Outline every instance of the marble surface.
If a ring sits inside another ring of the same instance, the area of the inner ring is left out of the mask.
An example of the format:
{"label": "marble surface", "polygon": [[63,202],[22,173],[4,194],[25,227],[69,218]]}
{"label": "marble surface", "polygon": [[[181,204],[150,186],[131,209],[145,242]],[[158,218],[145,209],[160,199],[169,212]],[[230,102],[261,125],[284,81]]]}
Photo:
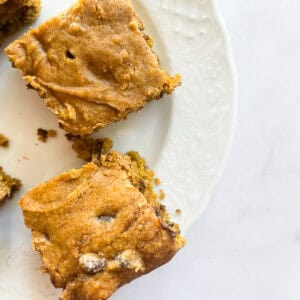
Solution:
{"label": "marble surface", "polygon": [[220,181],[208,208],[188,235],[189,242],[186,248],[177,258],[174,278],[167,284],[174,285],[177,289],[170,290],[158,299],[221,300],[297,300],[300,296],[299,278],[300,274],[300,203],[299,199],[300,167],[300,130],[300,100],[299,82],[300,24],[299,14],[300,8],[300,1],[292,0],[254,0],[250,1],[238,0],[216,0],[231,37],[239,78],[239,105],[235,139],[225,173]]}

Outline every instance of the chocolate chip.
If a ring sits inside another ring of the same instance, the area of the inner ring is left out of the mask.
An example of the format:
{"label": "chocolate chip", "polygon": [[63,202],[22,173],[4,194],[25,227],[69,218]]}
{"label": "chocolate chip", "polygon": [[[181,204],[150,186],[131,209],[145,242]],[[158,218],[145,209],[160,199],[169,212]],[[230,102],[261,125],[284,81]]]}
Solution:
{"label": "chocolate chip", "polygon": [[115,218],[114,216],[104,215],[97,217],[98,220],[102,222],[109,223],[113,222]]}

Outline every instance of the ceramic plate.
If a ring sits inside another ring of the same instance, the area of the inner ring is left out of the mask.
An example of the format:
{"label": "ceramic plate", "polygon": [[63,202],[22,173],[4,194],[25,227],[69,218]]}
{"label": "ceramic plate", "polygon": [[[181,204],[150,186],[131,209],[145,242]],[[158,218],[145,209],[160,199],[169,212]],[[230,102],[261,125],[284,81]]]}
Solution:
{"label": "ceramic plate", "polygon": [[[161,64],[172,74],[178,72],[182,74],[183,84],[173,95],[157,102],[152,102],[141,111],[133,114],[126,120],[99,131],[96,136],[109,137],[114,140],[115,149],[122,151],[137,150],[144,156],[163,182],[162,187],[167,195],[166,203],[172,215],[177,218],[185,232],[199,216],[207,204],[212,189],[221,173],[231,140],[235,110],[235,80],[227,38],[213,3],[209,0],[133,0],[134,5],[146,26],[146,31],[154,37],[156,52],[160,58]],[[39,275],[40,259],[31,249],[30,233],[23,224],[23,219],[16,199],[33,186],[71,168],[79,167],[84,163],[77,159],[64,135],[63,131],[58,128],[56,119],[46,107],[35,91],[26,89],[26,84],[18,70],[13,70],[3,53],[4,45],[1,49],[0,60],[0,131],[11,138],[10,147],[6,149],[0,149],[0,163],[10,174],[23,180],[23,188],[15,199],[6,202],[0,212],[0,298],[29,300],[58,299],[59,292],[52,287],[47,275],[43,276]],[[74,1],[44,0],[41,16],[34,26],[65,9]],[[118,292],[112,299],[153,299],[150,293],[138,293],[147,287],[141,280],[134,293],[130,290],[136,283]],[[50,140],[45,144],[38,141],[36,135],[36,128],[57,129],[58,137]],[[173,212],[179,208],[183,211],[179,220]],[[20,32],[6,41],[6,45],[22,33]],[[160,279],[160,271],[156,271],[156,282]]]}

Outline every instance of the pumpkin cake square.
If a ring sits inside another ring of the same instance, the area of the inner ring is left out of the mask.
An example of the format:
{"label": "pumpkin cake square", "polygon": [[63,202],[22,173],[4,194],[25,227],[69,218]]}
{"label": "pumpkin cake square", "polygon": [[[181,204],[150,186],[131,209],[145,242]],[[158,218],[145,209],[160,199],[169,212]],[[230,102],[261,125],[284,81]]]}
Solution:
{"label": "pumpkin cake square", "polygon": [[7,34],[11,34],[24,25],[32,23],[38,16],[40,12],[41,6],[40,0],[0,0],[0,46]]}
{"label": "pumpkin cake square", "polygon": [[143,159],[135,152],[123,155],[117,152],[110,152],[87,164],[78,170],[72,170],[36,187],[27,193],[20,201],[27,227],[32,230],[33,246],[40,254],[43,262],[43,271],[49,273],[51,280],[55,287],[63,289],[61,300],[104,300],[109,298],[118,288],[168,262],[185,244],[185,240],[180,236],[179,227],[170,221],[164,207],[157,201],[157,196],[153,190],[154,172],[147,168]]}
{"label": "pumpkin cake square", "polygon": [[144,33],[144,27],[134,10],[130,0],[79,0],[66,12],[45,22],[36,29],[31,30],[6,48],[6,54],[15,67],[21,70],[30,87],[38,91],[39,95],[45,99],[45,103],[56,115],[60,124],[65,130],[74,135],[84,135],[92,133],[95,129],[104,127],[113,122],[126,118],[129,113],[141,109],[148,101],[160,99],[165,93],[170,94],[180,84],[181,80],[178,74],[171,78],[161,67],[157,57],[152,50],[152,39]]}

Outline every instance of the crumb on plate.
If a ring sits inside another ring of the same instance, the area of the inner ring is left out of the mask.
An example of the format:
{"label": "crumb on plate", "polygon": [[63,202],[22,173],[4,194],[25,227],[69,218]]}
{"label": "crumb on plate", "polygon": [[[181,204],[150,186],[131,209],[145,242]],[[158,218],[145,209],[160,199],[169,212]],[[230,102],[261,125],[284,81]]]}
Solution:
{"label": "crumb on plate", "polygon": [[25,223],[32,232],[33,246],[40,253],[43,263],[42,271],[48,273],[54,286],[64,290],[60,299],[65,300],[75,299],[106,300],[121,286],[155,269],[168,262],[185,244],[185,240],[180,234],[179,226],[171,222],[164,206],[160,204],[152,188],[154,184],[154,172],[148,168],[143,158],[136,152],[131,152],[126,155],[113,151],[101,156],[77,170],[71,170],[35,187],[21,199],[20,205],[23,210]]}
{"label": "crumb on plate", "polygon": [[53,129],[48,130],[40,128],[38,128],[37,131],[38,140],[45,143],[46,141],[47,143],[48,138],[52,137],[56,137],[57,135],[57,131],[55,130],[51,130]]}
{"label": "crumb on plate", "polygon": [[76,153],[78,158],[82,159],[88,162],[90,162],[93,158],[93,156],[101,156],[101,154],[106,154],[112,149],[113,145],[113,143],[111,139],[107,138],[98,138],[100,139],[89,137],[91,136],[74,136],[71,134],[66,134],[67,139],[72,142],[72,148]]}
{"label": "crumb on plate", "polygon": [[159,196],[160,200],[164,200],[166,197],[164,190],[160,189],[159,194]]}
{"label": "crumb on plate", "polygon": [[159,178],[155,178],[154,181],[156,186],[160,185],[161,184],[161,180]]}
{"label": "crumb on plate", "polygon": [[180,209],[176,209],[175,213],[179,216],[182,214],[182,210]]}

